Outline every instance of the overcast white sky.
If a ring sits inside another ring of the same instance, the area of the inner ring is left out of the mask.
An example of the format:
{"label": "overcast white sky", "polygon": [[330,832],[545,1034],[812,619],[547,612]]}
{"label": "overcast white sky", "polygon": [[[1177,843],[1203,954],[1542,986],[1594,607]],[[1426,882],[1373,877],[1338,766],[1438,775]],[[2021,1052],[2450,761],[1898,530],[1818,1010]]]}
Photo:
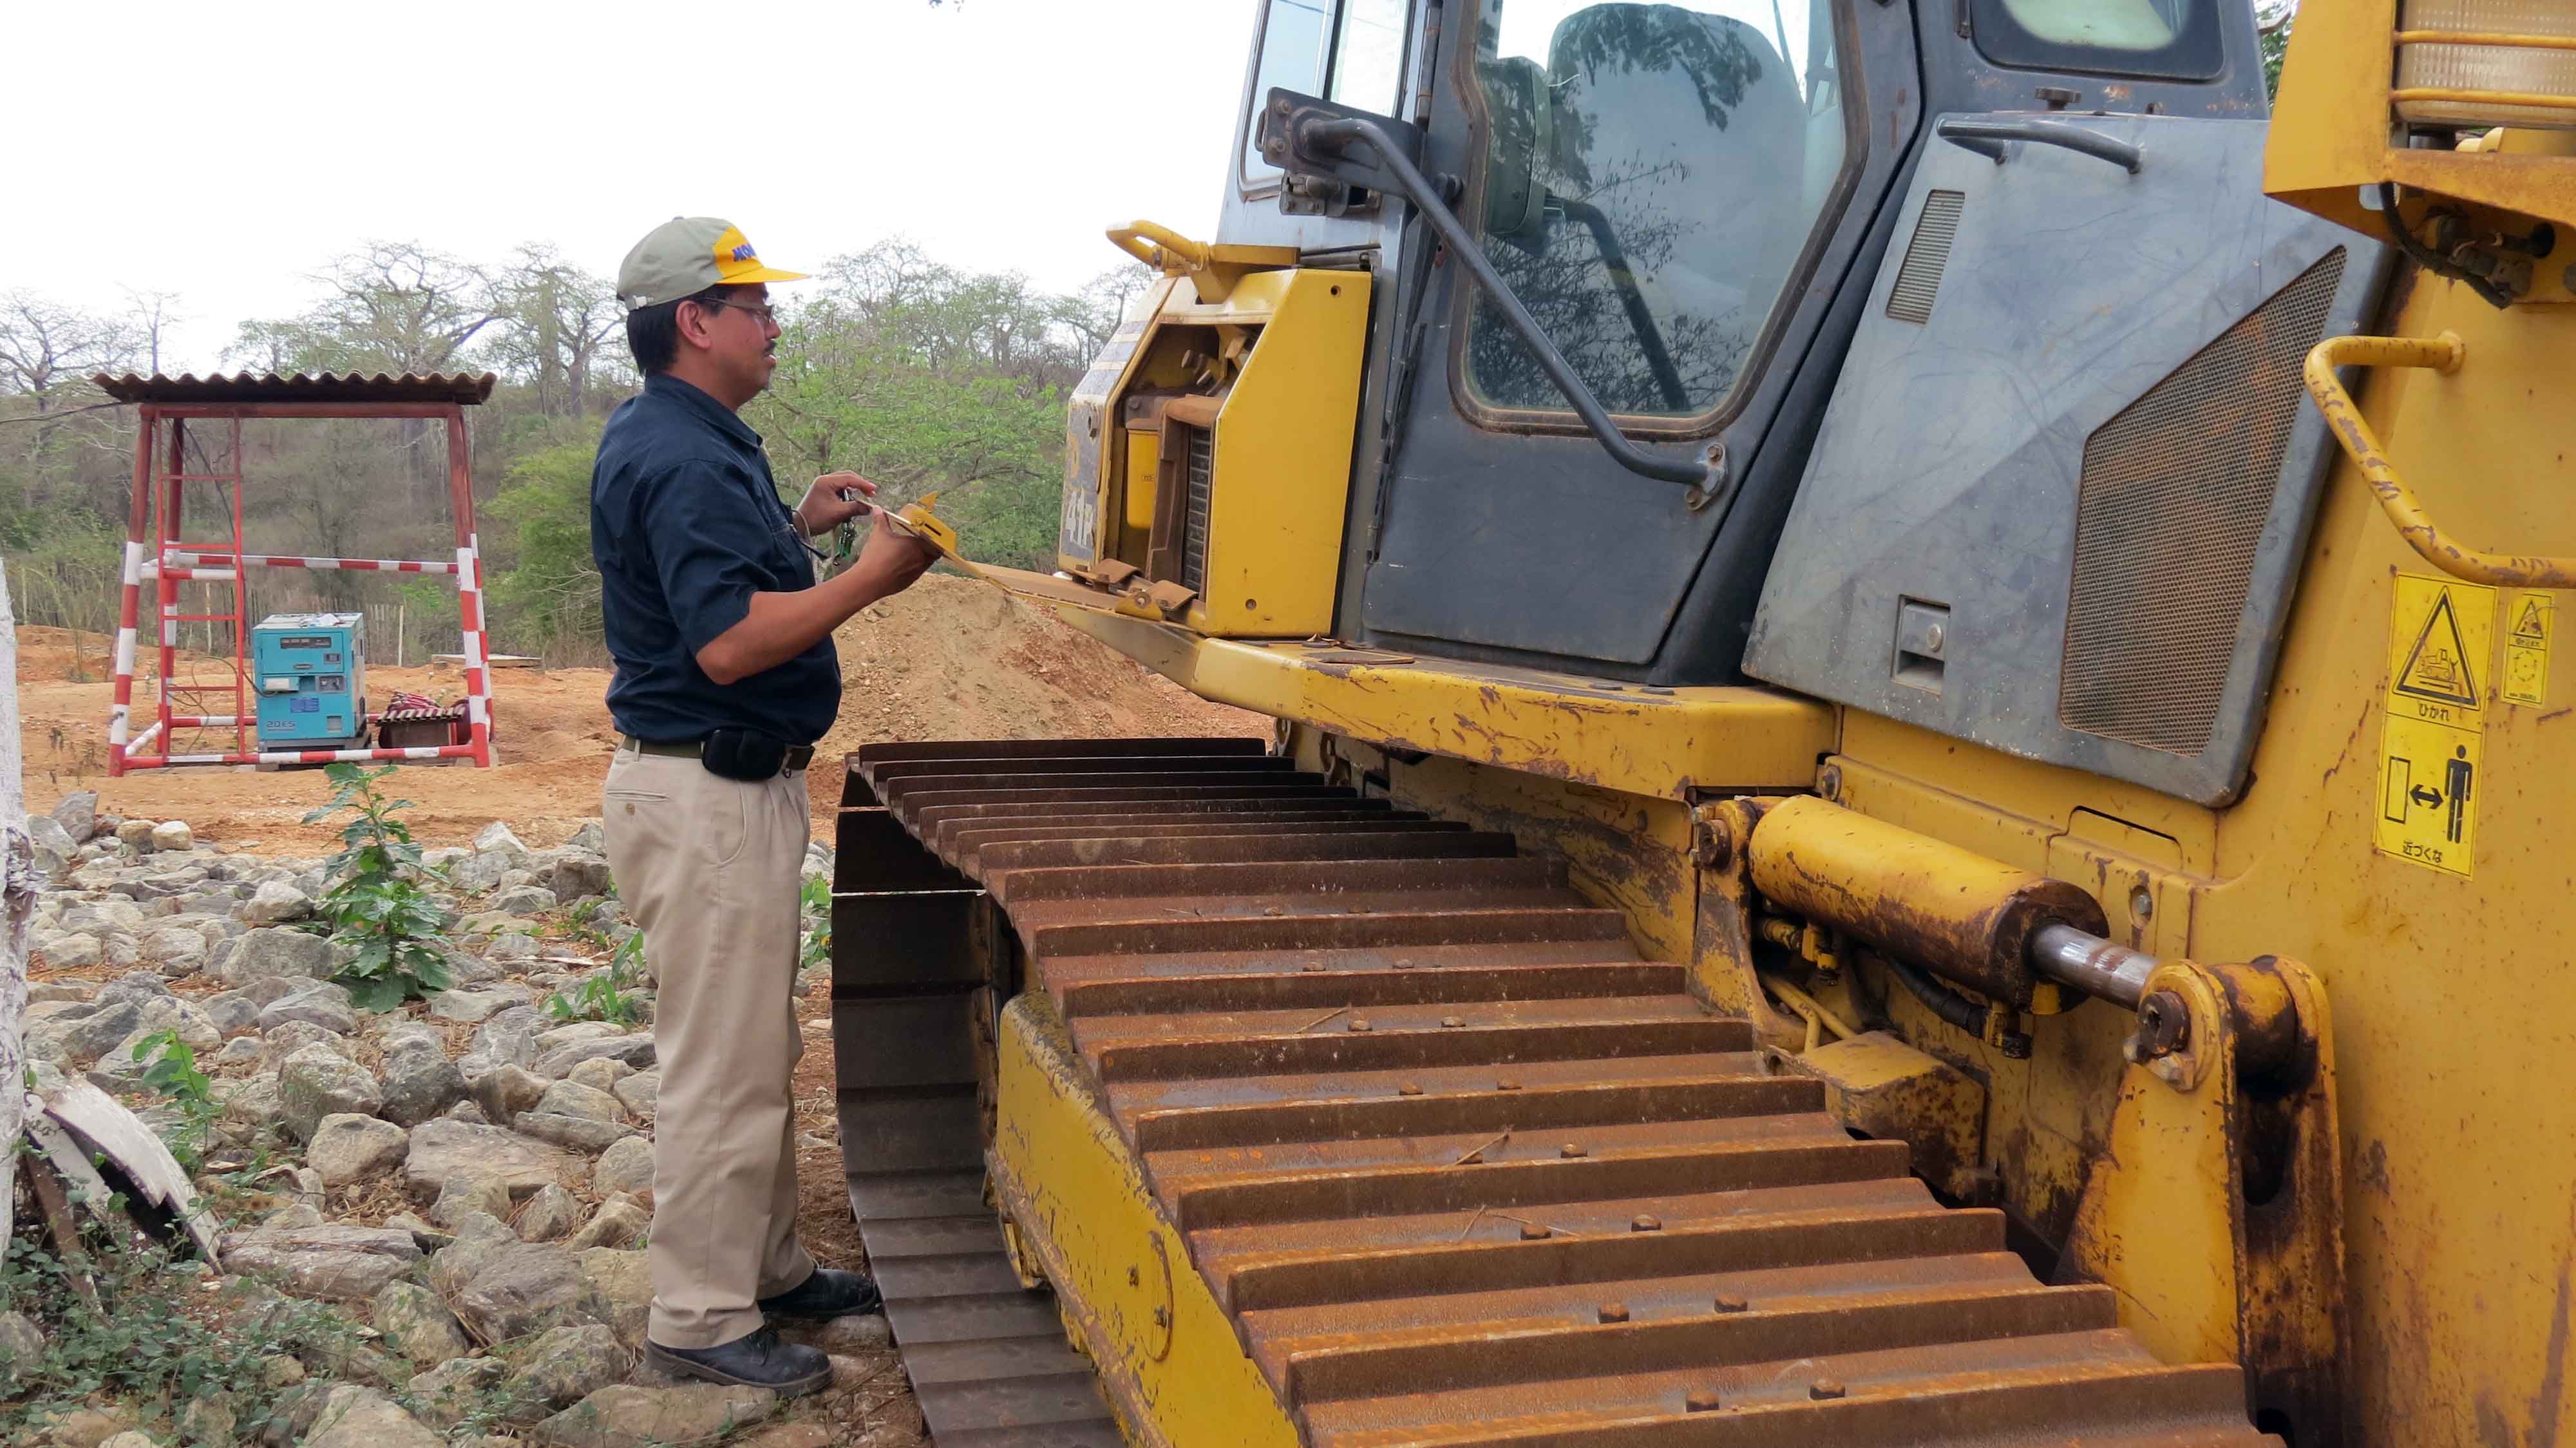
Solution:
{"label": "overcast white sky", "polygon": [[604,276],[643,232],[674,213],[722,215],[743,226],[768,261],[798,269],[899,233],[963,267],[1023,270],[1045,286],[1069,290],[1116,261],[1101,228],[1142,216],[1202,237],[1214,227],[1242,85],[1254,0],[788,0],[688,5],[649,0],[427,0],[425,4],[131,0],[115,6],[11,6],[9,110],[23,122],[8,171],[13,224],[0,228],[0,289],[23,287],[102,311],[123,305],[123,288],[175,292],[186,320],[164,369],[211,369],[241,318],[293,314],[313,295],[306,274],[367,239],[416,240],[467,259],[500,261],[521,241],[545,241]]}

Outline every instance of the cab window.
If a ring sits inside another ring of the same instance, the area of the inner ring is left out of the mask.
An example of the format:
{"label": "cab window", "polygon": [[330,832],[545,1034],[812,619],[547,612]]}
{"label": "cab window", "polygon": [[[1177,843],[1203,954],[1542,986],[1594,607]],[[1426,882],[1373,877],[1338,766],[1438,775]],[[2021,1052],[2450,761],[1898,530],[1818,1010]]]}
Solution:
{"label": "cab window", "polygon": [[[1832,0],[1694,0],[1690,3],[1578,3],[1574,0],[1490,0],[1483,8],[1475,61],[1485,134],[1478,219],[1491,260],[1583,378],[1614,413],[1691,420],[1723,410],[1783,306],[1849,160],[1845,88],[1838,74]],[[1465,337],[1465,376],[1471,397],[1491,409],[1564,413],[1567,405],[1487,299],[1477,298]]]}
{"label": "cab window", "polygon": [[[1329,34],[1332,6],[1328,0],[1267,0],[1256,44],[1258,48],[1254,82],[1248,101],[1248,109],[1259,107],[1273,88],[1285,88],[1306,94],[1318,93],[1325,70],[1325,42]],[[1249,187],[1275,182],[1280,172],[1260,158],[1256,128],[1246,127],[1241,177]]]}
{"label": "cab window", "polygon": [[[1400,115],[1409,0],[1268,0],[1262,19],[1254,84],[1246,108],[1259,106],[1272,88],[1286,88],[1383,114]],[[1256,136],[1247,128],[1241,175],[1247,188],[1274,183],[1280,173],[1260,158]]]}
{"label": "cab window", "polygon": [[2215,0],[1973,0],[1970,31],[1980,52],[1998,65],[2067,71],[2190,80],[2214,79],[2223,69],[2223,48]]}

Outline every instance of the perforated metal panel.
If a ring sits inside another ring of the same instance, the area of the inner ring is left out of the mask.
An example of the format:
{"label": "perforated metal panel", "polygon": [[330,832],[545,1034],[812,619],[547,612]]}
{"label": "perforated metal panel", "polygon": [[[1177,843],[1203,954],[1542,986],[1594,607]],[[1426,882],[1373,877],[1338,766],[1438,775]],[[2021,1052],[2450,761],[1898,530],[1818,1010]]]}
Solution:
{"label": "perforated metal panel", "polygon": [[2084,450],[2059,712],[2065,726],[2179,754],[2198,754],[2210,745],[2236,647],[2254,559],[2277,496],[2283,459],[2300,411],[2302,359],[2321,337],[2345,268],[2345,252],[2337,248],[2093,433]]}
{"label": "perforated metal panel", "polygon": [[1956,236],[1965,202],[1965,193],[1951,190],[1933,190],[1927,197],[1886,304],[1886,314],[1893,319],[1918,324],[1928,323]]}

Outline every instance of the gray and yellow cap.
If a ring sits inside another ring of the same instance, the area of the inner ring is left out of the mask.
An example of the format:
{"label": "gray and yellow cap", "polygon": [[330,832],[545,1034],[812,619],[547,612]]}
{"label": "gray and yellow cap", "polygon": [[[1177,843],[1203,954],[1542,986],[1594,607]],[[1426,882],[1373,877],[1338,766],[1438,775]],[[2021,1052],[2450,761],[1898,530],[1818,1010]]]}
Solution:
{"label": "gray and yellow cap", "polygon": [[724,219],[705,217],[676,217],[647,234],[626,256],[617,274],[617,293],[622,304],[631,311],[673,302],[716,286],[779,282],[801,279],[807,274],[766,267],[740,229]]}

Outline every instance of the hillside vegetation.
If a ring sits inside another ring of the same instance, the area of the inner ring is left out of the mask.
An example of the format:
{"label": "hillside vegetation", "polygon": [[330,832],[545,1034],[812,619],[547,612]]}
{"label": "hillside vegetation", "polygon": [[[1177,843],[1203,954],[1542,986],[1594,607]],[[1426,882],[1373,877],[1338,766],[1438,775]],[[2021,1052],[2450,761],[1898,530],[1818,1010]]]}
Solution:
{"label": "hillside vegetation", "polygon": [[[812,280],[778,288],[783,334],[774,389],[746,409],[791,497],[817,472],[852,468],[879,482],[896,503],[938,490],[971,555],[1022,567],[1051,560],[1062,468],[1063,398],[1146,275],[1136,267],[1105,273],[1074,296],[1047,293],[1016,273],[969,273],[897,240],[832,260]],[[598,584],[588,552],[587,482],[599,427],[636,383],[611,282],[536,244],[500,261],[472,261],[409,242],[376,244],[330,261],[311,278],[318,301],[298,316],[243,320],[222,360],[227,371],[494,372],[502,379],[489,404],[469,412],[478,517],[491,583],[496,648],[574,662],[598,661]],[[115,628],[118,566],[131,485],[135,419],[89,383],[91,373],[163,370],[163,339],[186,299],[152,294],[119,314],[98,314],[25,289],[0,292],[0,540],[21,622],[103,631]],[[374,558],[444,558],[453,550],[442,430],[414,423],[264,422],[243,429],[244,533],[250,551]],[[409,653],[456,646],[452,591],[444,581],[282,570],[252,579],[252,613],[398,603]],[[229,498],[204,484],[192,487],[189,538],[222,537]],[[190,470],[228,471],[225,431],[205,425],[191,433]],[[371,618],[376,653],[392,657],[384,623]]]}

